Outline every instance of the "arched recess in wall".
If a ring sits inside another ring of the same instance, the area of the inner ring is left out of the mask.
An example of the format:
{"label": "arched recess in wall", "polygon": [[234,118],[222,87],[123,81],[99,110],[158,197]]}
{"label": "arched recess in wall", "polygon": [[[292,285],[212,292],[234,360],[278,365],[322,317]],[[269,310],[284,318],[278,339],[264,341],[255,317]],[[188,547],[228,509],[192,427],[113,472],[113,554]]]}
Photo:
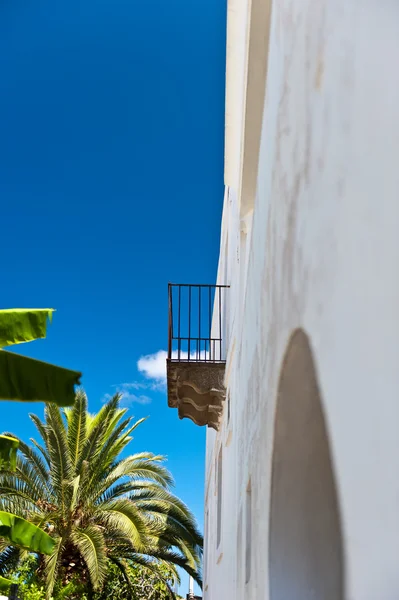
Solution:
{"label": "arched recess in wall", "polygon": [[307,335],[301,330],[297,330],[291,338],[283,363],[279,384],[274,431],[269,546],[270,575],[270,600],[344,600],[344,566],[340,516],[334,475],[327,431],[312,353]]}
{"label": "arched recess in wall", "polygon": [[[253,209],[256,190],[259,154],[267,74],[272,0],[250,0],[244,3],[239,0],[228,0],[227,35],[225,146],[225,185],[237,189],[237,173],[239,173],[238,194],[240,201],[240,214],[243,219]],[[241,36],[243,24],[248,18],[243,74],[240,60]],[[248,13],[247,19],[242,12],[242,6]],[[244,88],[242,97],[242,81],[244,77]]]}
{"label": "arched recess in wall", "polygon": [[248,33],[248,42],[246,76],[246,82],[242,145],[242,164],[240,193],[241,205],[241,218],[245,217],[254,207],[257,183],[259,156],[266,88],[271,17],[272,0],[251,0],[250,5],[250,19]]}

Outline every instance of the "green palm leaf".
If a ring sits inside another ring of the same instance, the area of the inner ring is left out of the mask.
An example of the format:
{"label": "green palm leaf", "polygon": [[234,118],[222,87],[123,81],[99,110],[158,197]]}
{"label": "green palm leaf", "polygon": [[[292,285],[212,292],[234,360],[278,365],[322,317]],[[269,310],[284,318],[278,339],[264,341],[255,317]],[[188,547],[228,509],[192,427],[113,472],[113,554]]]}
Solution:
{"label": "green palm leaf", "polygon": [[110,529],[114,529],[118,531],[131,541],[132,545],[138,550],[141,550],[143,546],[143,541],[147,532],[147,525],[140,510],[131,502],[127,499],[121,499],[102,504],[98,513],[102,521],[105,521]]}
{"label": "green palm leaf", "polygon": [[19,450],[22,455],[25,459],[26,464],[29,464],[35,474],[41,481],[44,486],[48,487],[49,481],[49,474],[46,465],[38,453],[31,447],[21,440],[17,440],[19,444]]}
{"label": "green palm leaf", "polygon": [[100,588],[105,578],[107,569],[107,565],[105,543],[104,537],[99,527],[93,525],[89,525],[84,529],[75,529],[71,535],[71,539],[78,549],[87,566],[92,584],[94,589]]}
{"label": "green palm leaf", "polygon": [[87,397],[83,390],[79,390],[76,395],[76,398],[73,407],[65,410],[65,414],[67,419],[68,429],[68,435],[67,439],[68,443],[69,451],[73,465],[77,465],[86,437]]}
{"label": "green palm leaf", "polygon": [[17,567],[20,558],[21,550],[16,547],[7,545],[0,553],[0,576],[4,576],[8,574]]}
{"label": "green palm leaf", "polygon": [[53,551],[51,555],[45,558],[46,591],[46,598],[49,600],[52,596],[52,594],[57,577],[60,565],[61,557],[64,546],[62,536],[56,540]]}

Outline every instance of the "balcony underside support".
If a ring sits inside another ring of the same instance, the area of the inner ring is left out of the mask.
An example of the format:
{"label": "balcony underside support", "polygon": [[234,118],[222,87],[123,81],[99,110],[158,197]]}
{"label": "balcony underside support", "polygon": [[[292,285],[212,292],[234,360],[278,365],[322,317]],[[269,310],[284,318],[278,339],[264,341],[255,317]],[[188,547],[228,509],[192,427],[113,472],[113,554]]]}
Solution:
{"label": "balcony underside support", "polygon": [[223,405],[226,395],[224,384],[225,363],[197,362],[179,362],[168,360],[167,365],[168,406],[178,409],[179,418],[189,418],[196,424],[200,426],[206,425],[218,430],[223,410]]}

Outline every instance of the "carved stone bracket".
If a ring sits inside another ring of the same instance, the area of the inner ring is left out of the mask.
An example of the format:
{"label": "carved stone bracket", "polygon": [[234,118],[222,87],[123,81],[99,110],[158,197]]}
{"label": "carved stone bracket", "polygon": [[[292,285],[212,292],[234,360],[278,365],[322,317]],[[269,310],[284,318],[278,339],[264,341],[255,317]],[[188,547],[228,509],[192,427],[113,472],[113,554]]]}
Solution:
{"label": "carved stone bracket", "polygon": [[223,405],[226,395],[224,384],[225,363],[197,362],[181,362],[167,361],[168,406],[178,409],[179,418],[189,418],[196,424],[200,426],[207,425],[218,430],[223,410]]}

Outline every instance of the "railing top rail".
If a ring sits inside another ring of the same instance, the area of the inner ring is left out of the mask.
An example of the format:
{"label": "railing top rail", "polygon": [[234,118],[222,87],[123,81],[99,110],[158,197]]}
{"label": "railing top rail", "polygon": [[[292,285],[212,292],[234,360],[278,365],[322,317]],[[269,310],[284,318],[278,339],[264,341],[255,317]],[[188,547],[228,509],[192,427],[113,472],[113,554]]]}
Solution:
{"label": "railing top rail", "polygon": [[217,284],[203,284],[197,283],[193,284],[183,283],[182,284],[174,283],[169,282],[168,285],[171,287],[193,287],[214,288],[227,288],[231,287],[229,285]]}

